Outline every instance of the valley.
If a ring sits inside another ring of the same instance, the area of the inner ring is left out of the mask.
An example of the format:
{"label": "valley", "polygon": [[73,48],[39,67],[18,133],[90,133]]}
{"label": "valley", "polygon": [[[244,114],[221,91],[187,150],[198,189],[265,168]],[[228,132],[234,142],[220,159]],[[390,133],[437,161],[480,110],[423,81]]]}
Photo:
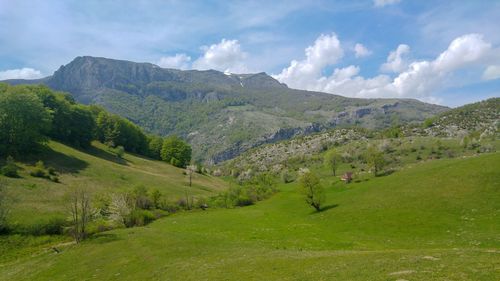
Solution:
{"label": "valley", "polygon": [[206,280],[259,280],[264,278],[287,280],[347,279],[352,280],[396,280],[402,278],[412,280],[493,280],[498,274],[498,231],[499,175],[497,169],[500,159],[497,153],[459,159],[447,159],[418,164],[390,175],[347,185],[328,175],[328,171],[320,169],[327,196],[324,210],[317,213],[303,203],[295,183],[278,185],[280,192],[269,199],[249,207],[180,213],[159,220],[145,227],[115,230],[99,234],[79,245],[58,246],[62,252],[56,254],[47,246],[28,256],[3,262],[0,268],[1,280],[57,280],[80,279],[133,280],[142,279],[181,280],[201,279]]}

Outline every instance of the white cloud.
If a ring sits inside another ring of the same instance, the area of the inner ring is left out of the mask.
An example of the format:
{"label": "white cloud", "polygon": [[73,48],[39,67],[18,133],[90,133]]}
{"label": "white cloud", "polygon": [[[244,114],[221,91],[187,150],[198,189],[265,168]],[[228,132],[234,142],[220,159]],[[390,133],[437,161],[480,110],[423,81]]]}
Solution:
{"label": "white cloud", "polygon": [[373,0],[375,8],[376,7],[383,7],[387,5],[391,5],[399,3],[401,0]]}
{"label": "white cloud", "polygon": [[191,61],[191,57],[185,54],[177,54],[174,56],[161,57],[157,64],[161,67],[166,68],[185,69],[189,69],[190,67]]}
{"label": "white cloud", "polygon": [[484,41],[482,34],[469,34],[457,38],[451,43],[446,51],[440,54],[438,58],[434,62],[437,71],[448,71],[459,68],[468,64],[476,62],[486,57],[487,53],[491,50],[491,44]]}
{"label": "white cloud", "polygon": [[363,45],[359,43],[357,43],[354,48],[355,53],[355,57],[358,58],[364,57],[368,56],[372,54],[372,52]]}
{"label": "white cloud", "polygon": [[[500,58],[494,55],[499,49],[493,49],[490,43],[483,40],[483,36],[476,34],[467,34],[454,39],[446,50],[441,53],[433,60],[413,61],[403,71],[401,63],[391,69],[401,71],[395,78],[385,75],[380,75],[370,78],[365,78],[359,75],[360,70],[358,66],[350,66],[342,68],[336,68],[331,75],[327,76],[322,74],[326,67],[338,62],[340,56],[338,51],[335,59],[321,60],[323,63],[317,65],[309,63],[309,53],[306,52],[307,59],[303,61],[292,61],[290,66],[274,77],[280,81],[288,84],[292,87],[303,89],[320,91],[352,97],[384,97],[417,98],[424,101],[437,102],[442,101],[434,95],[441,89],[445,88],[447,79],[456,71],[471,66],[484,66],[488,63],[500,64]],[[388,63],[397,61],[398,54],[409,52],[409,47],[401,44],[396,51],[392,52],[388,59]],[[485,77],[496,77],[498,68],[489,66],[486,72]],[[316,43],[306,50],[315,49]],[[336,46],[341,46],[337,39]],[[320,40],[323,36],[316,41]]]}
{"label": "white cloud", "polygon": [[500,65],[491,65],[487,67],[483,73],[482,78],[484,80],[492,80],[499,79],[500,77]]}
{"label": "white cloud", "polygon": [[220,43],[212,45],[208,47],[202,47],[205,53],[193,63],[193,68],[202,70],[207,69],[213,69],[226,72],[240,73],[248,71],[245,62],[247,54],[241,50],[241,47],[238,40],[229,40],[223,39]]}
{"label": "white cloud", "polygon": [[404,70],[408,67],[407,54],[409,53],[410,49],[409,45],[404,44],[400,44],[397,48],[396,50],[390,52],[390,53],[387,59],[387,62],[385,63],[381,66],[381,70],[385,72],[392,72],[399,73]]}
{"label": "white cloud", "polygon": [[303,88],[313,88],[317,87],[316,81],[325,67],[336,63],[343,57],[344,53],[336,34],[332,33],[331,35],[322,35],[317,38],[313,45],[306,48],[305,51],[306,59],[299,61],[295,60],[291,61],[290,66],[282,70],[280,74],[273,76],[278,80],[289,85],[290,87]]}
{"label": "white cloud", "polygon": [[21,69],[14,69],[2,71],[0,71],[0,80],[15,79],[35,79],[42,78],[43,76],[41,72],[32,68],[23,68]]}

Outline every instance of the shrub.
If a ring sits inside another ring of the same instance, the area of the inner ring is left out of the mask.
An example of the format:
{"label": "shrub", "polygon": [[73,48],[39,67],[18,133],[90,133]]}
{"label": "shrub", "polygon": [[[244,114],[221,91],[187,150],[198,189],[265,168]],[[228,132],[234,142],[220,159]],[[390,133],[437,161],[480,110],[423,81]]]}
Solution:
{"label": "shrub", "polygon": [[18,173],[18,169],[19,169],[15,163],[14,164],[14,159],[10,156],[8,156],[6,160],[6,162],[5,166],[2,167],[1,172],[4,175],[8,177],[15,178],[19,177]]}
{"label": "shrub", "polygon": [[284,183],[290,183],[294,181],[295,181],[295,176],[288,170],[284,170],[281,175],[281,178]]}
{"label": "shrub", "polygon": [[207,198],[201,197],[197,199],[195,205],[196,208],[202,209],[204,210],[208,208],[208,204],[206,199]]}
{"label": "shrub", "polygon": [[[237,197],[234,203],[235,203],[235,206],[239,206],[240,207],[252,205],[255,202],[247,195],[241,195]],[[255,198],[254,200],[256,201]]]}
{"label": "shrub", "polygon": [[47,170],[49,174],[50,175],[54,176],[57,175],[56,171],[53,167],[49,167]]}
{"label": "shrub", "polygon": [[143,226],[147,224],[148,224],[156,219],[155,215],[151,212],[147,210],[136,209],[131,212],[126,221],[126,227]]}
{"label": "shrub", "polygon": [[135,187],[133,193],[133,197],[135,200],[135,205],[137,208],[146,209],[150,209],[153,207],[153,203],[148,194],[146,187],[145,187],[141,185]]}
{"label": "shrub", "polygon": [[167,201],[168,200],[164,200],[160,202],[159,207],[161,210],[166,211],[169,213],[173,213],[177,212],[180,208],[179,207],[176,203]]}
{"label": "shrub", "polygon": [[88,231],[87,229],[88,234],[93,234],[102,232],[110,230],[116,227],[111,221],[103,219],[100,219],[93,222],[88,226]]}
{"label": "shrub", "polygon": [[43,161],[38,161],[35,165],[35,169],[29,174],[34,177],[45,178],[49,178],[49,176],[47,172],[45,171],[45,167]]}
{"label": "shrub", "polygon": [[122,146],[117,146],[115,150],[116,156],[121,159],[123,158],[125,151],[124,147]]}
{"label": "shrub", "polygon": [[46,235],[59,235],[64,233],[64,229],[69,225],[65,218],[57,216],[56,217],[52,217],[47,220],[43,221],[38,221],[32,224],[21,226],[14,226],[13,232],[26,235],[33,235],[37,236]]}

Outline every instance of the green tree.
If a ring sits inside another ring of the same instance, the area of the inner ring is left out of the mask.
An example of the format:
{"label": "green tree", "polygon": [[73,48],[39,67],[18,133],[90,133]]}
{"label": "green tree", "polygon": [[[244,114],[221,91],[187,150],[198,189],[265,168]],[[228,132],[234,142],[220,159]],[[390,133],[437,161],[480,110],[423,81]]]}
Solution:
{"label": "green tree", "polygon": [[50,113],[43,105],[38,97],[32,93],[25,87],[7,87],[6,91],[0,93],[0,154],[7,155],[15,155],[22,153],[33,151],[39,143],[47,140],[46,134],[49,130],[51,125],[51,117]]}
{"label": "green tree", "polygon": [[45,107],[51,111],[53,117],[51,130],[48,135],[53,139],[72,145],[83,147],[89,147],[93,137],[93,132],[95,124],[94,118],[88,106],[80,105],[76,104],[72,96],[66,93],[55,92],[44,86],[37,85],[35,86],[29,86],[29,89],[39,97]]}
{"label": "green tree", "polygon": [[324,160],[324,163],[327,168],[331,169],[333,176],[336,176],[336,172],[341,161],[341,158],[338,152],[334,149],[330,150],[325,154]]}
{"label": "green tree", "polygon": [[192,151],[190,146],[185,142],[176,136],[170,136],[165,139],[162,146],[161,155],[161,159],[177,167],[185,167],[191,160],[191,155]]}
{"label": "green tree", "polygon": [[158,136],[151,136],[150,135],[148,144],[149,148],[149,156],[155,159],[161,159],[161,152],[163,144],[164,139]]}
{"label": "green tree", "polygon": [[384,158],[383,153],[374,147],[369,147],[371,148],[368,148],[365,154],[365,160],[368,166],[373,172],[376,177],[381,170],[382,170],[386,163],[385,159]]}
{"label": "green tree", "polygon": [[318,177],[314,173],[310,172],[306,172],[300,177],[299,182],[302,194],[305,196],[305,200],[307,204],[313,207],[318,211],[322,210],[321,209],[321,205],[325,202],[325,191],[320,182]]}

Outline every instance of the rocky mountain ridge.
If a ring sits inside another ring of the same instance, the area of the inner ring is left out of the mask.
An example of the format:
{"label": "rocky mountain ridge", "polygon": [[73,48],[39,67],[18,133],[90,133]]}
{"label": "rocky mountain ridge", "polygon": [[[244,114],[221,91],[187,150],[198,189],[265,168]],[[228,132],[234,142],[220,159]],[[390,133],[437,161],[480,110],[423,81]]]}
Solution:
{"label": "rocky mountain ridge", "polygon": [[113,112],[123,116],[151,132],[163,135],[176,134],[188,140],[193,146],[193,152],[196,160],[215,163],[232,158],[249,149],[265,143],[270,143],[300,135],[323,131],[340,126],[357,126],[369,128],[381,128],[389,126],[396,120],[400,122],[419,122],[447,110],[447,108],[409,99],[357,99],[324,93],[291,89],[265,73],[247,74],[232,74],[211,70],[206,71],[165,69],[150,63],[138,63],[127,61],[85,56],[75,58],[72,62],[59,68],[52,76],[36,80],[12,80],[6,81],[13,84],[32,83],[45,84],[53,89],[71,93],[77,101],[88,104],[98,104]]}

